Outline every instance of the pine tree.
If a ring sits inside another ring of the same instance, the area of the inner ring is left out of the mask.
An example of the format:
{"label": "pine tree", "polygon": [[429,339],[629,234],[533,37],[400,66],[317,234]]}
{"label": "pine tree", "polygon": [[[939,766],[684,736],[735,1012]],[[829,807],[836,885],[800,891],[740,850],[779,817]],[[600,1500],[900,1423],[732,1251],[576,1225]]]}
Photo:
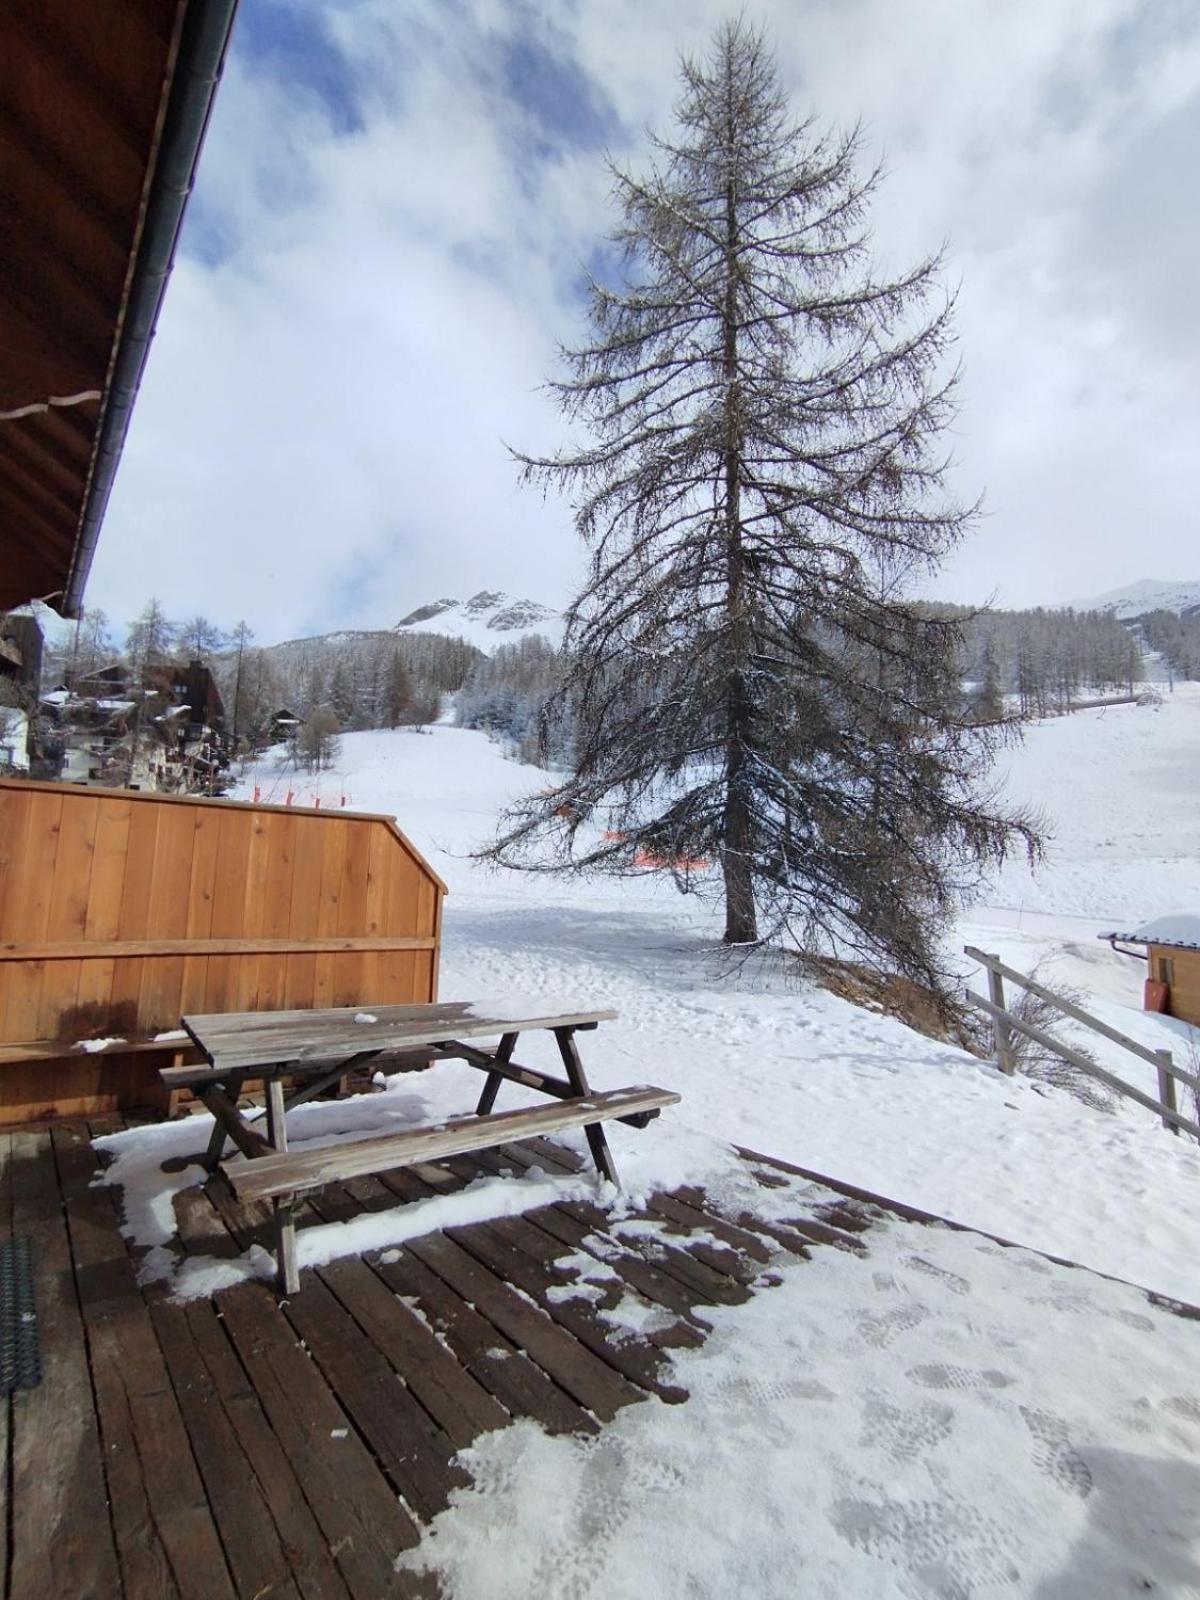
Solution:
{"label": "pine tree", "polygon": [[989,635],[984,639],[981,653],[980,674],[975,693],[975,715],[979,721],[990,724],[998,721],[1005,713],[995,646]]}
{"label": "pine tree", "polygon": [[176,641],[178,649],[192,659],[208,662],[211,657],[231,643],[231,636],[202,614],[196,614],[178,627]]}
{"label": "pine tree", "polygon": [[112,663],[115,648],[106,613],[101,608],[82,608],[73,631],[65,666],[65,674],[68,684],[73,686],[80,677],[85,677]]}
{"label": "pine tree", "polygon": [[329,703],[342,727],[349,725],[353,719],[355,707],[355,697],[352,679],[344,659],[338,659],[335,665],[330,684],[329,695]]}
{"label": "pine tree", "polygon": [[411,679],[401,651],[397,649],[393,654],[390,666],[383,709],[385,725],[390,728],[395,728],[405,720],[413,701],[413,691]]}
{"label": "pine tree", "polygon": [[126,638],[126,654],[136,682],[141,685],[148,667],[170,658],[177,638],[177,626],[169,620],[157,598],[151,597],[138,617],[129,626]]}
{"label": "pine tree", "polygon": [[233,748],[236,753],[240,750],[240,743],[245,726],[244,706],[249,697],[246,688],[246,652],[255,632],[244,619],[236,624],[230,639],[234,649],[234,671],[232,696],[231,728]]}
{"label": "pine tree", "polygon": [[332,708],[318,705],[306,718],[296,735],[294,754],[298,765],[303,765],[311,772],[318,772],[332,767],[336,761],[340,747],[338,718]]}
{"label": "pine tree", "polygon": [[907,600],[878,574],[933,568],[967,531],[973,511],[948,499],[937,438],[953,414],[951,302],[940,290],[936,257],[889,281],[874,272],[864,217],[879,174],[857,175],[858,134],[830,135],[791,120],[764,37],[740,20],[720,29],[707,62],[684,61],[675,139],[654,139],[655,162],[646,177],[614,172],[621,209],[622,281],[591,285],[592,340],[568,355],[568,375],[551,385],[569,419],[590,426],[591,443],[549,458],[518,457],[528,478],[576,493],[577,528],[591,549],[590,581],[568,613],[568,677],[549,714],[576,714],[576,768],[562,784],[510,812],[491,854],[513,865],[632,871],[639,860],[711,858],[720,868],[728,943],[745,944],[788,927],[802,952],[847,954],[936,984],[936,933],[978,871],[1032,830],[979,804],[989,747],[945,693],[961,641],[953,618]]}

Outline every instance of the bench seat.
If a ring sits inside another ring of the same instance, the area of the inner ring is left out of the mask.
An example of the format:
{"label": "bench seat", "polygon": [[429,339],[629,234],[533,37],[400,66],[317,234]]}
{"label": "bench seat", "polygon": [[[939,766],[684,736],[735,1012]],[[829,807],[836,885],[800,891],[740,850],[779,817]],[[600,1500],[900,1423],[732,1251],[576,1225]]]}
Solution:
{"label": "bench seat", "polygon": [[681,1099],[677,1093],[647,1085],[591,1094],[587,1097],[519,1110],[464,1117],[436,1125],[418,1127],[398,1133],[230,1163],[223,1169],[239,1201],[275,1200],[334,1183],[489,1148],[521,1139],[546,1135],[569,1128],[593,1126],[609,1119],[648,1119]]}

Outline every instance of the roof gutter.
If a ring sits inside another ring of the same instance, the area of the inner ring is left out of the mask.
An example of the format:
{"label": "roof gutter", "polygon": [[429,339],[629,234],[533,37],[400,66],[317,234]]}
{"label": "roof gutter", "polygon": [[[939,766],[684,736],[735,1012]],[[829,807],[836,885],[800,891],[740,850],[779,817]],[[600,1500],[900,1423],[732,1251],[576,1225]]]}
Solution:
{"label": "roof gutter", "polygon": [[64,594],[62,615],[77,618],[158,318],[239,0],[192,0],[188,5],[141,237],[122,324],[79,531]]}

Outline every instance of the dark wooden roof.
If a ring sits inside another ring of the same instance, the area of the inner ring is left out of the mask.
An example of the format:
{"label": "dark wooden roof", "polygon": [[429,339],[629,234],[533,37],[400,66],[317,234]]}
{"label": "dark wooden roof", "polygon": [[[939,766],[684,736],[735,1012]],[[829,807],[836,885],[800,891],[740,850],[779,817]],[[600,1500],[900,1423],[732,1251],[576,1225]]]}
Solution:
{"label": "dark wooden roof", "polygon": [[0,230],[4,248],[0,284],[0,610],[39,597],[69,615],[78,607],[161,298],[237,0],[8,0],[0,9]]}

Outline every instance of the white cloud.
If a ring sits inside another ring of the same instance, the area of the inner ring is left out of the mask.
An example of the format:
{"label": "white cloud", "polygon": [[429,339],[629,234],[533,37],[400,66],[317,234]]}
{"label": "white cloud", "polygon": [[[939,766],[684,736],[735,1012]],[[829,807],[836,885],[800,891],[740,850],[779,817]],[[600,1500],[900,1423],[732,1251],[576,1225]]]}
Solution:
{"label": "white cloud", "polygon": [[[562,428],[540,386],[559,342],[580,336],[579,266],[611,222],[597,124],[620,159],[638,158],[644,123],[667,124],[677,49],[700,50],[726,7],[655,0],[394,5],[345,2],[306,13],[345,57],[358,87],[358,127],[340,127],[313,91],[235,50],[213,117],[190,242],[176,269],[97,559],[88,599],[123,619],[156,591],[171,611],[247,617],[265,638],[342,625],[383,626],[427,598],[494,585],[560,603],[582,568],[567,506],[519,489],[503,443],[548,447]],[[949,273],[959,278],[963,416],[955,442],[964,494],[986,489],[989,516],[944,580],[962,598],[1067,599],[1143,576],[1193,576],[1197,565],[1189,463],[1200,421],[1191,284],[1200,230],[1189,197],[1198,154],[1200,34],[1194,12],[1125,0],[909,0],[780,0],[762,8],[798,109],[844,123],[863,117],[869,151],[885,153],[889,170],[874,216],[880,254],[897,263],[949,239]]]}

